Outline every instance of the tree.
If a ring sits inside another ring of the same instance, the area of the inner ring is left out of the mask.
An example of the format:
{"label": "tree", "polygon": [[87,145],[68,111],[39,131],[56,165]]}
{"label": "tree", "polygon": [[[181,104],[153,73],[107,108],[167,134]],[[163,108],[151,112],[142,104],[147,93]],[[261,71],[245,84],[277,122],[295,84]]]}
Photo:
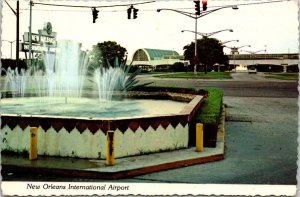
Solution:
{"label": "tree", "polygon": [[114,41],[104,41],[106,42],[98,43],[92,47],[91,55],[91,61],[90,65],[94,68],[96,68],[102,66],[108,69],[109,65],[114,65],[114,62],[117,57],[121,63],[122,62],[125,61],[126,57],[126,52],[127,52],[126,48],[125,48],[118,44]]}
{"label": "tree", "polygon": [[204,68],[206,74],[208,70],[212,70],[213,66],[215,63],[227,65],[229,60],[227,56],[225,55],[223,51],[223,47],[219,40],[218,40],[214,38],[209,38],[204,36],[203,38],[197,40],[197,61],[195,61],[195,44],[193,41],[191,44],[184,46],[184,58],[194,64],[202,65]]}

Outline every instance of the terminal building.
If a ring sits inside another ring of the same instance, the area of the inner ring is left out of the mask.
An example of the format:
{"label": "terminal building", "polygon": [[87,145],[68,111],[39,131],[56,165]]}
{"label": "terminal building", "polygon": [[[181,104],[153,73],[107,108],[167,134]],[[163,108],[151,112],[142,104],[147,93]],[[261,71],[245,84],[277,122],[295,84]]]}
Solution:
{"label": "terminal building", "polygon": [[131,64],[140,67],[141,69],[145,71],[161,70],[165,70],[169,69],[174,63],[182,62],[185,66],[188,66],[189,62],[188,60],[184,60],[184,57],[177,52],[173,50],[152,49],[146,48],[140,48],[142,49],[137,49],[134,53],[132,59],[133,63]]}
{"label": "terminal building", "polygon": [[249,69],[247,68],[254,67],[257,71],[266,72],[298,72],[299,54],[297,53],[287,53],[283,54],[234,54],[228,55],[230,68],[235,70],[242,69]]}

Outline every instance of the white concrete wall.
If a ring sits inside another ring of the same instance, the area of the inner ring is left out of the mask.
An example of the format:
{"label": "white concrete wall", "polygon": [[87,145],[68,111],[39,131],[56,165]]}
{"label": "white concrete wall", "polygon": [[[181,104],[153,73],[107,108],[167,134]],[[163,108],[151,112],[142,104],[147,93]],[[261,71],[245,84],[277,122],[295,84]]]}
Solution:
{"label": "white concrete wall", "polygon": [[295,59],[282,59],[284,60],[276,59],[271,59],[263,60],[265,59],[262,59],[258,60],[229,60],[229,64],[237,64],[245,66],[249,65],[258,64],[263,64],[280,65],[291,65],[298,64],[299,62],[299,60]]}
{"label": "white concrete wall", "polygon": [[[70,133],[63,128],[57,133],[52,127],[45,131],[40,127],[38,129],[38,154],[43,155],[88,158],[105,158],[106,140],[105,134],[99,129],[94,135],[87,129],[81,134],[77,129],[73,129]],[[170,125],[165,129],[160,126],[155,130],[150,126],[145,132],[140,126],[134,133],[129,127],[124,134],[118,129],[115,132],[115,156],[120,157],[143,154],[153,152],[165,151],[188,147],[188,124],[184,128],[180,123],[175,129]],[[17,125],[12,131],[6,124],[1,131],[2,139],[1,150],[7,150],[17,152],[28,152],[29,148],[29,137],[30,127],[28,127],[23,130]]]}

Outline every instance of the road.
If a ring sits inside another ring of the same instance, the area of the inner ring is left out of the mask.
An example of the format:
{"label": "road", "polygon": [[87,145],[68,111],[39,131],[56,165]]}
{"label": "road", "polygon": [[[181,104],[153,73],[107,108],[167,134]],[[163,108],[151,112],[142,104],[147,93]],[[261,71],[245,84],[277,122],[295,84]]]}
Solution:
{"label": "road", "polygon": [[232,73],[233,79],[214,80],[196,79],[182,79],[180,80],[176,79],[153,77],[151,74],[150,76],[146,75],[139,78],[141,83],[148,82],[153,82],[153,85],[158,86],[162,86],[166,85],[184,87],[214,87],[223,90],[225,96],[251,97],[283,97],[294,98],[298,97],[297,86],[298,88],[298,81],[288,81],[272,79],[266,79],[263,73],[254,74],[242,73]]}
{"label": "road", "polygon": [[[141,79],[144,81],[155,79],[155,84],[160,85],[180,85],[202,87],[217,87],[224,90],[224,102],[226,106],[226,152],[225,159],[221,161],[158,172],[119,180],[115,182],[139,182],[174,183],[206,183],[229,184],[281,184],[285,185],[296,184],[297,160],[298,111],[297,100],[298,93],[296,81],[289,82],[277,80],[267,80],[261,75],[249,75],[246,73],[238,73],[233,75],[234,78],[229,80],[186,80],[162,79],[145,76]],[[23,174],[22,175],[4,171],[2,175],[4,180],[21,180],[23,179],[35,181],[60,181],[103,182],[107,180],[74,178],[58,177],[53,175]]]}

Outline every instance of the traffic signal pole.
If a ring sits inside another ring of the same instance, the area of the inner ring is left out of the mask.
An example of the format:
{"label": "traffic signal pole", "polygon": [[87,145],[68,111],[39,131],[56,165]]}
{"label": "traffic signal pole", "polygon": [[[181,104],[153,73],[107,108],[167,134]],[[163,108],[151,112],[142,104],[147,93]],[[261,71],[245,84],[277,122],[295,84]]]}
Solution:
{"label": "traffic signal pole", "polygon": [[195,43],[194,58],[194,73],[196,76],[197,72],[197,68],[198,62],[200,62],[197,55],[197,21],[198,17],[196,16],[200,16],[201,12],[200,14],[200,1],[198,0],[196,0],[194,1],[195,5]]}
{"label": "traffic signal pole", "polygon": [[[157,8],[157,12],[164,11],[162,10],[169,11],[173,11],[189,17],[195,19],[195,54],[195,59],[194,74],[197,74],[197,63],[199,62],[197,56],[197,21],[198,18],[202,17],[219,10],[226,8],[238,9],[236,5],[229,5],[227,6],[220,7],[212,10],[207,10],[201,12],[201,14],[199,13],[198,15],[197,11],[197,9],[195,13],[192,13],[179,10],[166,8],[158,9]],[[197,4],[196,2],[200,2],[199,1],[193,1]],[[207,9],[207,7],[205,8]],[[207,6],[207,3],[206,4]]]}
{"label": "traffic signal pole", "polygon": [[196,76],[197,72],[197,65],[199,61],[198,62],[197,51],[197,15],[195,18],[195,47],[194,54],[195,58],[194,56],[195,60],[194,69],[194,73]]}

